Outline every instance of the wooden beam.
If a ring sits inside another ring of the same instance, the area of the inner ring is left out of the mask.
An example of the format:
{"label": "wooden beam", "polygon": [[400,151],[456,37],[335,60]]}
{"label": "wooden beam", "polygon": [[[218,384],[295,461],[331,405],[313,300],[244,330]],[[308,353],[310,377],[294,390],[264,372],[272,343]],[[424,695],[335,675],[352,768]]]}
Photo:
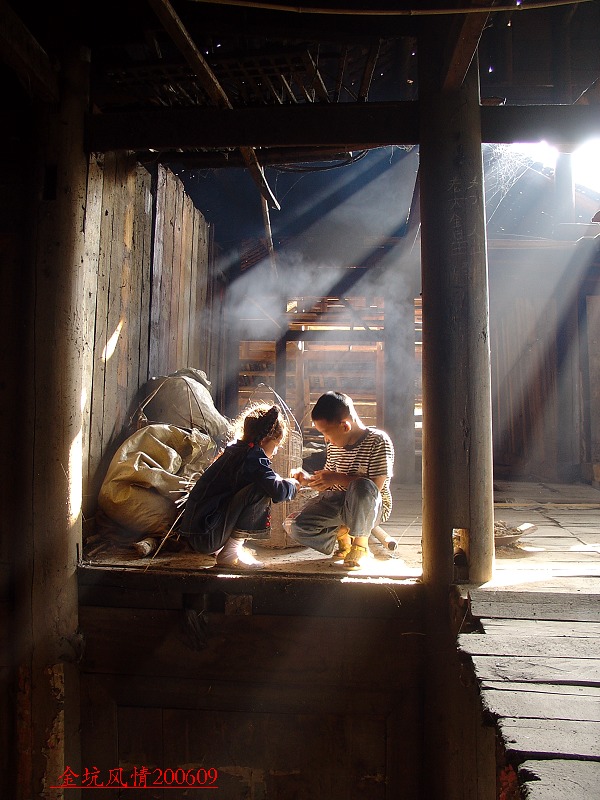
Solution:
{"label": "wooden beam", "polygon": [[[285,165],[290,163],[349,162],[352,158],[352,152],[341,152],[336,148],[306,148],[290,150],[290,148],[270,148],[261,150],[261,163],[263,167],[275,165]],[[192,151],[161,151],[160,160],[164,163],[171,161],[179,163],[189,169],[206,169],[230,167],[243,167],[245,164],[238,150],[196,150]],[[136,153],[136,158],[141,163],[150,165],[156,162],[156,154],[145,151]]]}
{"label": "wooden beam", "polygon": [[327,89],[319,70],[318,65],[314,60],[308,48],[303,55],[303,60],[307,70],[307,72],[311,77],[310,87],[321,101],[325,102],[329,102],[330,100]]}
{"label": "wooden beam", "polygon": [[151,109],[141,112],[119,112],[88,116],[88,147],[91,152],[118,150],[213,148],[235,148],[240,146],[279,147],[334,146],[343,150],[355,150],[395,143],[415,144],[418,140],[418,106],[412,102],[397,103],[376,103],[304,104],[227,110],[206,108],[180,109]]}
{"label": "wooden beam", "polygon": [[336,86],[334,94],[334,102],[338,103],[343,85],[343,81],[347,58],[348,56],[348,46],[347,44],[342,47],[338,65],[338,71],[336,79]]}
{"label": "wooden beam", "polygon": [[147,0],[168,34],[188,64],[194,71],[207,95],[215,107],[232,109],[230,101],[208,63],[200,52],[168,0]]}
{"label": "wooden beam", "polygon": [[381,40],[377,40],[371,44],[366,60],[357,99],[362,102],[366,101],[372,81],[373,75],[377,62],[381,45]]}
{"label": "wooden beam", "polygon": [[384,340],[384,330],[332,330],[288,330],[284,337],[286,341],[321,342],[331,344],[363,344],[380,342]]}
{"label": "wooden beam", "polygon": [[[456,90],[462,85],[470,65],[476,53],[480,38],[489,18],[489,14],[481,13],[473,13],[456,16],[447,38],[442,69],[442,90]],[[471,0],[463,5],[468,7],[472,6],[493,5],[494,0],[475,1]]]}
{"label": "wooden beam", "polygon": [[354,320],[354,325],[359,329],[363,329],[369,331],[373,329],[368,325],[368,320],[364,319],[360,312],[362,310],[365,314],[371,309],[360,309],[354,308],[348,299],[340,296],[340,304],[347,308],[350,313],[350,317]]}
{"label": "wooden beam", "polygon": [[277,268],[275,251],[273,243],[271,224],[268,204],[265,198],[261,196],[261,206],[266,239],[270,265],[273,279],[277,279]]}
{"label": "wooden beam", "polygon": [[257,185],[261,194],[262,198],[274,208],[280,211],[280,205],[272,191],[265,177],[263,169],[259,162],[253,147],[241,146],[240,151],[243,159],[253,179]]}
{"label": "wooden beam", "polygon": [[[311,104],[233,109],[200,108],[186,109],[156,109],[134,112],[120,112],[89,115],[87,119],[87,148],[89,152],[104,152],[116,150],[188,150],[196,148],[220,149],[245,147],[334,148],[344,151],[367,149],[394,144],[419,144],[419,101],[404,102],[372,103]],[[536,142],[544,139],[550,143],[570,145],[598,135],[600,128],[600,105],[558,105],[554,106],[482,106],[481,111],[481,136],[484,143]]]}
{"label": "wooden beam", "polygon": [[23,23],[19,17],[4,0],[0,0],[0,52],[2,60],[17,73],[19,80],[33,99],[53,103],[57,102],[59,97],[57,76],[46,53]]}
{"label": "wooden beam", "polygon": [[[194,71],[211,102],[220,109],[232,110],[232,105],[214,73],[196,46],[174,9],[169,0],[148,0],[151,6],[167,32],[187,62]],[[245,163],[258,187],[261,194],[273,207],[279,210],[280,206],[267,182],[262,168],[251,146],[240,145],[239,148]]]}
{"label": "wooden beam", "polygon": [[[533,105],[531,106],[482,106],[481,111],[481,123],[482,141],[487,143],[536,142],[543,140],[555,146],[561,145],[568,146],[579,144],[591,137],[597,137],[600,133],[600,106],[558,105]],[[589,113],[581,113],[585,108]]]}

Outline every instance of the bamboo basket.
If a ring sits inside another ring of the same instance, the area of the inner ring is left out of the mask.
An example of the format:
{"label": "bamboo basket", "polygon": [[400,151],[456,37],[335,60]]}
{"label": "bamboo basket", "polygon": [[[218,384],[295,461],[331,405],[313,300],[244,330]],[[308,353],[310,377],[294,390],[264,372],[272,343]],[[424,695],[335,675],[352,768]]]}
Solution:
{"label": "bamboo basket", "polygon": [[[272,460],[272,465],[275,472],[283,478],[289,477],[291,469],[302,467],[303,455],[303,438],[300,426],[285,402],[275,391],[272,387],[265,384],[259,384],[248,400],[248,405],[258,402],[266,402],[275,403],[280,406],[288,424],[288,436]],[[284,521],[289,514],[299,511],[307,500],[298,493],[294,500],[271,504],[271,535],[265,539],[256,540],[251,544],[263,547],[280,549],[300,546],[290,538],[283,525]]]}

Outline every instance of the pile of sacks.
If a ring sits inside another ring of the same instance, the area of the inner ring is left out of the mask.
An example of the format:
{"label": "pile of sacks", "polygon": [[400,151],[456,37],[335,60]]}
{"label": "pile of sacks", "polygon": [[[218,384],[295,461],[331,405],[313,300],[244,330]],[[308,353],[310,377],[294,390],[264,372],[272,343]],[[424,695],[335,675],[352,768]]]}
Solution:
{"label": "pile of sacks", "polygon": [[174,525],[189,491],[199,476],[216,457],[220,444],[231,435],[231,423],[216,410],[209,390],[210,384],[204,371],[188,368],[167,376],[154,378],[142,388],[142,401],[137,407],[132,419],[137,429],[125,440],[112,459],[99,493],[98,506],[103,515],[118,528],[120,535],[133,540],[140,536],[164,536]]}

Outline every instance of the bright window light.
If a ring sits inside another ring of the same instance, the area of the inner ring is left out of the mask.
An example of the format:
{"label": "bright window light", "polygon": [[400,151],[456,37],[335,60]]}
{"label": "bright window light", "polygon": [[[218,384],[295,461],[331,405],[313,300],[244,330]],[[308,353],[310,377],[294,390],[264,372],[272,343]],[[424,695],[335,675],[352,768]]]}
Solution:
{"label": "bright window light", "polygon": [[[595,138],[583,144],[573,151],[572,161],[574,182],[600,193],[600,138]],[[544,168],[555,169],[558,149],[543,141],[538,143],[513,143],[508,150],[528,156],[533,162],[541,163]]]}
{"label": "bright window light", "polygon": [[575,183],[585,186],[595,191],[600,193],[600,138],[596,138],[583,144],[573,152],[573,170]]}
{"label": "bright window light", "polygon": [[509,146],[509,151],[524,155],[530,158],[535,163],[541,163],[544,168],[549,168],[554,169],[558,154],[558,150],[544,141],[536,143],[515,143]]}

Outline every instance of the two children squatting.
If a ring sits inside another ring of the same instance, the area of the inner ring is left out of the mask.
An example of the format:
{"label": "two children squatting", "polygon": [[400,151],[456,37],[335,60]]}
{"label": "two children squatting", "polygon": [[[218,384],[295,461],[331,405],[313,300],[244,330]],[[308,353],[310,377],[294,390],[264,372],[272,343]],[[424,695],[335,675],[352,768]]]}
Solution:
{"label": "two children squatting", "polygon": [[385,432],[365,426],[358,416],[351,398],[343,393],[328,392],[319,398],[311,413],[314,426],[326,440],[326,462],[324,468],[310,474],[302,469],[292,470],[289,478],[282,478],[274,472],[270,461],[288,433],[287,422],[278,406],[256,405],[240,416],[238,437],[202,475],[190,493],[179,528],[194,550],[206,554],[215,554],[217,566],[253,570],[264,567],[244,545],[246,540],[266,538],[270,535],[270,503],[294,499],[299,487],[308,487],[319,492],[318,496],[307,502],[291,524],[290,535],[300,545],[307,546],[327,555],[335,554],[347,570],[359,569],[369,555],[368,539],[372,529],[389,518],[392,504],[390,489],[394,457],[392,442]]}

